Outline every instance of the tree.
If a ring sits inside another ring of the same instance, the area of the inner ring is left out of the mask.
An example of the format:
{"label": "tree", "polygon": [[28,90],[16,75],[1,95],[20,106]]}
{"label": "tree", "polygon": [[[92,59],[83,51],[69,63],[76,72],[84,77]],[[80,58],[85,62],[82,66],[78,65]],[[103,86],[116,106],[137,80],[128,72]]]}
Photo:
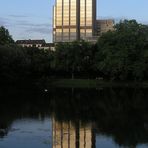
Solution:
{"label": "tree", "polygon": [[60,43],[56,45],[55,58],[55,68],[60,71],[64,71],[69,73],[71,74],[71,78],[73,79],[75,75],[75,73],[84,73],[89,75],[89,71],[93,70],[94,59],[95,51],[96,53],[96,48],[93,48],[94,45],[90,43],[86,42],[82,40],[83,41],[76,41],[69,43]]}
{"label": "tree", "polygon": [[50,51],[46,50],[39,49],[37,48],[32,47],[30,48],[25,48],[26,56],[26,58],[27,56],[30,62],[29,69],[29,71],[34,78],[37,77],[48,76],[49,74],[49,72],[51,68],[51,55]]}
{"label": "tree", "polygon": [[98,41],[97,46],[98,44],[98,52],[96,55],[97,69],[101,71],[107,76],[112,79],[127,80],[142,80],[144,77],[145,69],[146,71],[145,60],[144,55],[145,55],[146,47],[148,36],[148,26],[140,24],[139,24],[134,20],[124,20],[115,26],[115,30],[114,31],[110,31],[102,35]]}
{"label": "tree", "polygon": [[9,32],[5,27],[1,26],[0,29],[0,45],[6,45],[14,43],[14,41],[9,33]]}

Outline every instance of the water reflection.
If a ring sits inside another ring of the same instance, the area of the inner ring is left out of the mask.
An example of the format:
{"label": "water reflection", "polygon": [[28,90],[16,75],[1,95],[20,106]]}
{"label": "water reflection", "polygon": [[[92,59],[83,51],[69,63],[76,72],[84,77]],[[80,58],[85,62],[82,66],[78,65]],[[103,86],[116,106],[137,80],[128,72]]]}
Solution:
{"label": "water reflection", "polygon": [[[0,148],[4,143],[6,148],[9,147],[13,137],[19,138],[28,127],[33,134],[25,133],[29,140],[28,146],[58,148],[87,148],[108,147],[112,148],[123,147],[133,147],[143,148],[147,147],[148,139],[148,89],[136,88],[114,88],[92,89],[48,89],[48,93],[41,90],[21,89],[20,90],[12,88],[8,91],[2,90],[0,94],[1,101],[0,106]],[[45,137],[41,142],[47,145],[40,145],[39,142],[42,138],[40,137]],[[40,130],[37,129],[44,129],[44,132]],[[15,144],[19,144],[17,140]],[[22,147],[21,142],[19,147]],[[20,129],[17,131],[14,129]],[[44,139],[46,139],[44,143]]]}
{"label": "water reflection", "polygon": [[70,122],[60,122],[53,119],[52,125],[53,127],[53,148],[95,148],[95,134],[93,130],[92,124],[83,125],[79,122],[78,122],[74,124],[73,123],[69,121]]}

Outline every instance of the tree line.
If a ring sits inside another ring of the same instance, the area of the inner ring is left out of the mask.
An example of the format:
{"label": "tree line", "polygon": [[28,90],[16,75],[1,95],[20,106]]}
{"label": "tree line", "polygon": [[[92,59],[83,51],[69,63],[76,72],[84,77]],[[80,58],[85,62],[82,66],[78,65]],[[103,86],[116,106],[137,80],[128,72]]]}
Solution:
{"label": "tree line", "polygon": [[85,40],[70,42],[72,43],[57,43],[55,46],[55,51],[43,50],[36,48],[25,48],[17,46],[6,28],[0,26],[0,80],[6,80],[17,81],[28,79],[37,79],[42,77],[57,78],[102,78],[106,80],[119,80],[123,81],[128,80],[134,80],[139,81],[148,79],[148,26],[139,23],[134,20],[124,20],[116,24],[113,31],[109,31],[101,36],[96,43],[92,43],[84,41]]}

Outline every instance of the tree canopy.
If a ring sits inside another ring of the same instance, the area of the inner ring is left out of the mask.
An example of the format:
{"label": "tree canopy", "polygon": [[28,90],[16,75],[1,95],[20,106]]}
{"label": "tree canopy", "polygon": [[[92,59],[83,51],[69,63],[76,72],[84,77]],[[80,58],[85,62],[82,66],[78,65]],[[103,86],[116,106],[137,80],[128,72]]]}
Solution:
{"label": "tree canopy", "polygon": [[137,23],[135,20],[124,20],[115,25],[115,29],[103,34],[98,40],[96,44],[81,40],[82,41],[76,41],[69,43],[57,43],[55,47],[56,50],[54,52],[41,50],[37,48],[23,48],[13,44],[14,42],[7,29],[0,27],[0,74],[2,80],[5,75],[6,78],[11,77],[19,78],[26,76],[31,78],[36,77],[40,78],[42,76],[58,78],[95,78],[102,77],[109,80],[132,80],[139,81],[148,79],[148,26]]}
{"label": "tree canopy", "polygon": [[98,48],[98,52],[96,56],[97,68],[98,69],[104,73],[104,75],[105,75],[114,80],[115,79],[124,80],[133,79],[131,80],[136,79],[140,80],[144,78],[148,69],[147,70],[147,65],[148,41],[148,26],[140,24],[139,24],[134,20],[125,20],[118,23],[120,24],[115,25],[115,29],[114,31],[110,31],[102,35],[99,39],[97,44]]}
{"label": "tree canopy", "polygon": [[92,48],[94,47],[94,45],[88,42],[86,42],[82,40],[83,41],[75,41],[71,43],[63,43],[57,44],[55,54],[55,68],[58,70],[64,70],[71,73],[72,75],[72,77],[74,77],[74,73],[84,73],[88,76],[90,71],[93,70],[94,66],[94,57],[96,52],[96,48]]}
{"label": "tree canopy", "polygon": [[9,33],[8,29],[4,28],[6,27],[1,26],[0,29],[0,45],[6,45],[14,43],[14,41]]}

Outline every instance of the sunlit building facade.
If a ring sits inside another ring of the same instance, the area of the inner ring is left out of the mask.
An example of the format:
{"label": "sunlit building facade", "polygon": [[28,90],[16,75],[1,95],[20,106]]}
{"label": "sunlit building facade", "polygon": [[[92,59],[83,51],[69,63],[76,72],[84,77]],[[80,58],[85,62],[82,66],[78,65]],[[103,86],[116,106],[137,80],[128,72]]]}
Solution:
{"label": "sunlit building facade", "polygon": [[56,0],[53,11],[54,16],[53,19],[53,42],[70,42],[76,40],[85,39],[83,40],[88,40],[88,39],[93,37],[94,35],[96,23],[96,0]]}
{"label": "sunlit building facade", "polygon": [[114,20],[112,19],[107,19],[105,20],[97,20],[96,23],[96,34],[97,36],[101,36],[102,34],[107,32],[108,31],[113,31],[114,29]]}

